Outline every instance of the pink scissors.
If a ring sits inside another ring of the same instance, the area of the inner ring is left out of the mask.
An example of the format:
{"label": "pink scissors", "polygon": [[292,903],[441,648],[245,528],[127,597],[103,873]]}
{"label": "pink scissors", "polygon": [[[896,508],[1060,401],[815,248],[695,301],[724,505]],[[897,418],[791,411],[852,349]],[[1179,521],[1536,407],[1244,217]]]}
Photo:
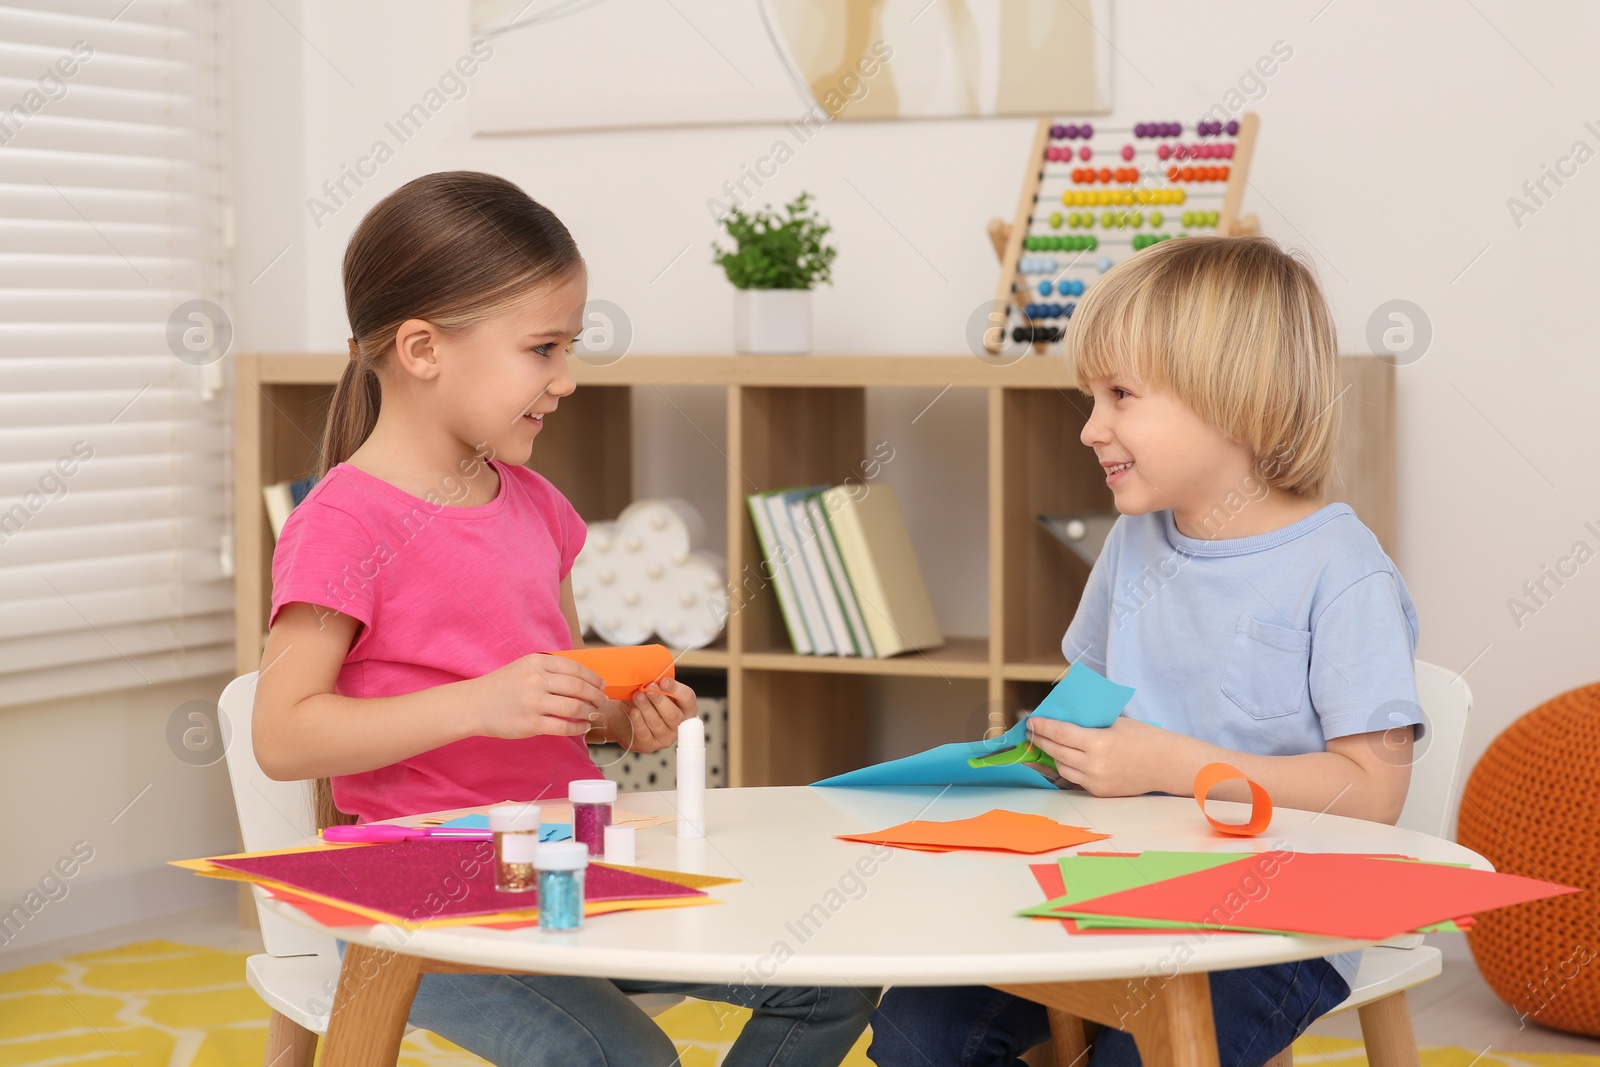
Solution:
{"label": "pink scissors", "polygon": [[329,826],[322,831],[323,841],[338,843],[370,843],[437,838],[453,840],[491,840],[493,835],[490,831],[465,828],[427,827],[411,827],[389,824],[354,824]]}

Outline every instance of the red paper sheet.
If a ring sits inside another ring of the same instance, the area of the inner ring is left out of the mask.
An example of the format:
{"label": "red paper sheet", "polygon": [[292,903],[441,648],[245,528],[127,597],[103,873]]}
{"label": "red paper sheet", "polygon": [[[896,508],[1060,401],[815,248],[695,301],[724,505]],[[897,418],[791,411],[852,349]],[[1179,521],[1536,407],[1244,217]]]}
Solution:
{"label": "red paper sheet", "polygon": [[1293,853],[1292,861],[1278,863],[1269,875],[1257,864],[1229,864],[1078,903],[1071,909],[1082,913],[1211,923],[1312,935],[1377,941],[1456,917],[1577,891],[1573,888],[1514,875],[1345,853]]}
{"label": "red paper sheet", "polygon": [[975,817],[947,822],[913,820],[875,833],[840,835],[842,839],[929,851],[984,850],[1036,854],[1105,839],[1109,836],[1085,828],[1059,823],[1045,816],[995,809]]}
{"label": "red paper sheet", "polygon": [[[537,907],[537,891],[501,893],[494,888],[493,846],[488,841],[443,841],[434,839],[231,859],[212,859],[215,866],[236,870],[413,921],[500,913],[509,909]],[[597,901],[705,896],[700,890],[604,866],[592,866],[586,871],[585,900]]]}

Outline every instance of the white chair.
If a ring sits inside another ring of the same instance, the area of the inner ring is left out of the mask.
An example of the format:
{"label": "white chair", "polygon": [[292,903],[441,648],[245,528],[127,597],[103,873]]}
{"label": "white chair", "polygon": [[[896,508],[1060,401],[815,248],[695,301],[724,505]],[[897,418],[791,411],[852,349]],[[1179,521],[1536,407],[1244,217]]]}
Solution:
{"label": "white chair", "polygon": [[[271,1009],[265,1064],[269,1067],[311,1067],[319,1037],[326,1032],[341,963],[334,938],[275,915],[264,907],[265,891],[252,885],[265,952],[246,959],[246,981]],[[256,851],[295,847],[316,834],[311,781],[279,782],[266,777],[255,758],[251,738],[257,671],[233,679],[218,701],[226,742],[225,754],[245,851]],[[649,1015],[656,1016],[685,998],[667,994],[636,994],[630,998]]]}
{"label": "white chair", "polygon": [[[1408,934],[1364,951],[1349,997],[1329,1014],[1357,1010],[1370,1067],[1417,1067],[1420,1060],[1404,991],[1440,975],[1443,956],[1439,949],[1423,944],[1423,934]],[[1463,677],[1441,666],[1418,660],[1415,665],[1417,696],[1432,735],[1413,764],[1407,799],[1396,825],[1441,838],[1447,836],[1451,800],[1457,791],[1461,753],[1473,696]],[[1291,1067],[1293,1053],[1285,1049],[1272,1063],[1278,1067]]]}
{"label": "white chair", "polygon": [[[1418,1067],[1419,1057],[1404,991],[1441,974],[1442,952],[1423,943],[1422,934],[1406,934],[1365,950],[1348,998],[1329,1014],[1357,1010],[1370,1067]],[[1460,757],[1473,696],[1464,678],[1440,666],[1418,660],[1415,664],[1417,692],[1431,735],[1413,764],[1406,802],[1397,825],[1410,830],[1442,837],[1447,833],[1451,799],[1457,791]],[[1055,1062],[1065,1067],[1081,1056],[1084,1044],[1081,1022],[1069,1014],[1051,1010],[1052,1040]],[[1293,1067],[1292,1051],[1285,1048],[1266,1067]]]}

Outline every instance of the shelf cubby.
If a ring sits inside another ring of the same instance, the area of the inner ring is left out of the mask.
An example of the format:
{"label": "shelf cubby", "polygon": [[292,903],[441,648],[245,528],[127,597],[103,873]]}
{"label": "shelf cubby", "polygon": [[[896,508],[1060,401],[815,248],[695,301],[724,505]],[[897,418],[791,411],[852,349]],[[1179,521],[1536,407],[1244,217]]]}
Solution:
{"label": "shelf cubby", "polygon": [[[629,356],[605,367],[572,363],[579,389],[561,400],[562,415],[542,432],[529,465],[551,479],[589,522],[614,518],[634,497],[660,491],[634,469],[636,394],[641,390],[694,387],[719,391],[726,404],[726,438],[714,441],[695,426],[694,461],[726,462],[725,512],[705,520],[725,524],[730,595],[729,627],[714,645],[680,656],[682,670],[724,675],[729,703],[730,784],[771,785],[807,782],[871,762],[874,715],[887,702],[914,708],[929,684],[972,708],[972,740],[1035,704],[1066,669],[1059,647],[1090,569],[1037,522],[1036,514],[1112,507],[1101,469],[1079,438],[1091,404],[1069,382],[1061,359],[1044,355],[1009,363],[962,356]],[[879,388],[924,390],[931,397],[948,388],[980,390],[987,419],[987,483],[981,496],[947,506],[987,508],[988,634],[948,636],[944,647],[885,659],[803,656],[793,653],[750,522],[744,498],[753,492],[858,479],[867,455],[867,393]],[[235,359],[237,671],[257,670],[265,637],[272,545],[260,488],[314,472],[332,387],[349,361],[343,354],[251,354]],[[1333,498],[1349,502],[1393,554],[1393,369],[1370,357],[1344,357],[1341,368],[1349,389]],[[945,725],[929,731],[928,745],[949,741]]]}

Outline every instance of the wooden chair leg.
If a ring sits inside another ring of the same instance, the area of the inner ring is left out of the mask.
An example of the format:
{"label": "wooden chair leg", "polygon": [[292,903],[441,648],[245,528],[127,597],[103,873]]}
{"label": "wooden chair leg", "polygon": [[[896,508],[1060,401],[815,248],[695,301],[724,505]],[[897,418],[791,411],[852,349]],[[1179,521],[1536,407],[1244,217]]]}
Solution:
{"label": "wooden chair leg", "polygon": [[269,1020],[264,1067],[312,1067],[319,1038],[316,1032],[308,1030],[274,1010]]}
{"label": "wooden chair leg", "polygon": [[1370,1067],[1420,1067],[1420,1061],[1405,992],[1400,991],[1357,1009]]}

